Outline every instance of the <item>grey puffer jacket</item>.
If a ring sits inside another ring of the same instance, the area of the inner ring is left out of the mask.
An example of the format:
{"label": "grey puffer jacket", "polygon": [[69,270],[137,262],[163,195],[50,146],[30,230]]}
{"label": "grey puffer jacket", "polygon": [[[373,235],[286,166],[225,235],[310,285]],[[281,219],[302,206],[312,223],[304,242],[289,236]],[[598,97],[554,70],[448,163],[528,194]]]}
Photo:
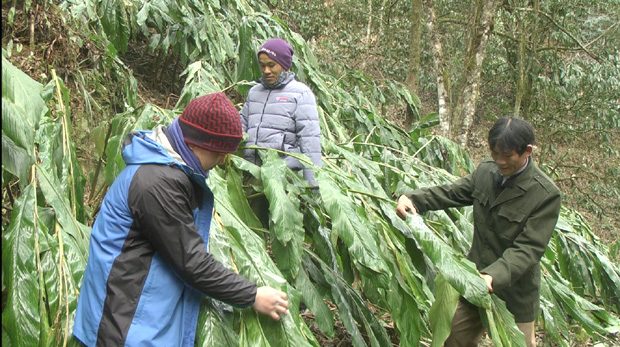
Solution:
{"label": "grey puffer jacket", "polygon": [[[250,135],[245,145],[254,145],[262,147],[276,149],[291,153],[303,153],[317,166],[322,166],[320,135],[320,128],[315,97],[309,87],[294,78],[294,73],[288,71],[288,75],[280,85],[271,88],[262,82],[251,88],[241,113],[242,129]],[[282,155],[290,169],[297,170],[303,170],[303,177],[313,186],[317,186],[313,170],[302,165],[299,160],[293,157]],[[256,149],[245,149],[244,158],[258,165],[262,164]]]}

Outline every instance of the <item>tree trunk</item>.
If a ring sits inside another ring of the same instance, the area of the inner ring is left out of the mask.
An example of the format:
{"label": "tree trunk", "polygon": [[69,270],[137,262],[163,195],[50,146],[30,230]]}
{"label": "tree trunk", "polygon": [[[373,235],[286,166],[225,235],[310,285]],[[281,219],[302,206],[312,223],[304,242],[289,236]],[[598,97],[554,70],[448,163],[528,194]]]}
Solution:
{"label": "tree trunk", "polygon": [[451,129],[450,124],[450,105],[448,97],[448,88],[446,88],[446,82],[448,81],[443,53],[443,50],[438,29],[437,21],[432,0],[425,0],[426,7],[428,8],[428,12],[427,25],[431,38],[434,66],[436,76],[438,103],[438,115],[440,126],[441,135],[447,138],[450,138]]}
{"label": "tree trunk", "polygon": [[383,20],[386,2],[388,0],[382,0],[382,2],[381,6],[379,10],[379,16],[378,23],[379,29],[378,27],[377,37],[380,38],[381,38],[384,32],[384,20]]}
{"label": "tree trunk", "polygon": [[[410,15],[411,26],[410,29],[409,56],[409,66],[408,73],[405,84],[411,95],[418,95],[420,63],[420,53],[422,49],[421,39],[422,25],[422,13],[423,11],[422,0],[412,0],[412,5]],[[408,129],[414,123],[414,111],[408,106],[406,116],[405,125]]]}
{"label": "tree trunk", "polygon": [[505,32],[503,46],[506,52],[505,58],[511,68],[511,74],[514,85],[514,92],[510,95],[514,95],[513,106],[513,115],[526,119],[528,119],[531,112],[532,98],[534,78],[538,73],[536,61],[538,58],[536,51],[540,41],[538,16],[531,14],[539,12],[540,5],[538,0],[531,0],[530,2],[533,11],[528,11],[516,10],[506,4],[502,12],[507,17],[503,19]]}
{"label": "tree trunk", "polygon": [[366,35],[366,43],[368,47],[370,46],[372,22],[373,14],[373,10],[372,1],[374,0],[369,0],[368,3],[368,21]]}
{"label": "tree trunk", "polygon": [[[524,87],[522,99],[520,100],[519,107],[521,116],[526,119],[529,119],[531,111],[534,79],[538,74],[537,65],[535,61],[537,59],[534,52],[538,52],[539,40],[539,20],[538,16],[533,16],[533,18],[527,22],[529,26],[526,31],[529,33],[527,43],[527,49],[523,53],[524,62],[527,57],[527,64],[523,75],[524,81]],[[536,12],[540,10],[540,0],[533,0],[533,6]]]}
{"label": "tree trunk", "polygon": [[472,33],[466,60],[465,74],[464,78],[465,84],[460,105],[460,132],[457,138],[457,143],[464,148],[467,144],[476,109],[476,104],[479,93],[482,65],[485,55],[486,48],[493,28],[495,14],[501,1],[502,0],[478,0],[476,17],[472,25]]}

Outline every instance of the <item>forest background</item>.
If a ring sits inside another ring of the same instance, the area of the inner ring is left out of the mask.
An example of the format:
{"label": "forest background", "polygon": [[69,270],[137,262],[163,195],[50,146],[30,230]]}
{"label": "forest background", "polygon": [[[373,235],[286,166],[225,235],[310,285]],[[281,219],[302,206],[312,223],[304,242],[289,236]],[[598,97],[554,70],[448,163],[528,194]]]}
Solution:
{"label": "forest background", "polygon": [[[620,95],[618,54],[620,45],[619,2],[541,1],[372,1],[335,1],[273,1],[273,11],[310,42],[321,68],[337,76],[360,73],[381,88],[388,81],[395,80],[406,84],[410,91],[420,99],[420,115],[441,112],[448,125],[437,126],[436,132],[462,145],[476,160],[488,155],[486,132],[497,118],[509,114],[522,117],[533,123],[537,131],[540,149],[538,163],[545,166],[565,195],[565,204],[582,212],[605,243],[616,243],[620,226]],[[412,126],[403,107],[385,110],[385,117],[404,126]],[[475,84],[478,91],[468,90]]]}
{"label": "forest background", "polygon": [[[327,345],[344,341],[353,345],[412,342],[437,343],[441,328],[432,316],[449,308],[437,309],[435,294],[446,287],[438,273],[463,296],[469,285],[461,286],[432,253],[438,242],[460,251],[467,249],[468,213],[467,209],[424,217],[436,235],[451,235],[427,244],[419,234],[413,247],[406,232],[392,239],[397,267],[365,258],[355,250],[358,241],[366,251],[379,252],[381,245],[365,244],[363,235],[349,235],[337,228],[338,222],[357,229],[378,229],[389,235],[393,222],[384,204],[404,188],[448,181],[469,171],[486,153],[486,131],[497,118],[512,113],[531,121],[540,140],[534,159],[562,189],[566,210],[549,252],[548,277],[566,285],[566,292],[544,296],[553,304],[542,316],[539,338],[548,343],[588,344],[597,341],[614,341],[617,335],[620,186],[620,95],[618,1],[338,1],[104,1],[2,1],[3,77],[3,342],[16,344],[20,335],[36,341],[75,342],[67,337],[83,264],[71,257],[86,254],[88,229],[107,186],[121,167],[117,140],[130,129],[170,121],[193,96],[222,89],[238,104],[257,75],[254,53],[258,44],[270,36],[281,36],[292,42],[296,50],[295,73],[315,90],[321,111],[328,168],[321,189],[342,199],[317,201],[304,193],[303,185],[284,173],[273,178],[290,180],[292,192],[264,191],[271,201],[293,199],[282,219],[304,220],[302,238],[249,226],[249,231],[271,234],[273,243],[265,262],[275,262],[269,269],[303,294],[293,300],[306,302],[310,312],[298,312],[307,326],[296,320],[297,339]],[[246,322],[247,332],[262,331],[262,341],[270,342],[268,322],[248,323],[248,313],[240,313],[222,335],[239,345],[250,341],[238,322]],[[24,251],[20,239],[37,250],[41,228],[62,239],[70,234],[73,243],[51,242],[32,254]],[[40,100],[27,95],[20,101],[9,77],[20,75],[9,67],[14,66],[44,86],[16,77],[26,95],[40,89]],[[397,311],[395,297],[385,296],[380,289],[392,286],[407,299],[406,308],[420,315]],[[259,172],[235,160],[221,175],[231,181],[236,171]],[[24,125],[9,117],[14,105],[39,116],[26,116]],[[397,285],[382,278],[381,264],[392,274],[403,274]],[[495,344],[515,339],[501,329],[491,334]],[[215,322],[226,315],[211,306],[206,322]],[[342,279],[342,287],[325,289],[330,275]],[[64,191],[51,198],[42,179]],[[329,235],[322,241],[308,235],[318,227]],[[277,255],[291,241],[300,251]],[[70,218],[58,212],[65,194]],[[30,222],[28,205],[42,208]],[[332,254],[323,254],[314,247],[333,246]],[[336,205],[353,203],[350,210],[335,211]],[[37,274],[34,283],[23,282],[25,274]],[[328,272],[321,260],[338,264]],[[404,274],[407,266],[422,284]],[[372,226],[370,215],[379,218],[381,227]],[[222,232],[232,223],[222,216]],[[39,183],[40,189],[28,190],[29,182]],[[19,231],[42,224],[31,234]],[[464,266],[455,255],[454,269]],[[33,132],[20,133],[20,123]],[[322,325],[315,315],[334,325]],[[413,333],[407,315],[420,334]],[[325,303],[308,304],[314,297]],[[288,216],[300,208],[303,215]],[[380,162],[379,169],[365,160]],[[349,184],[341,179],[352,174]],[[362,177],[373,174],[378,181]]]}

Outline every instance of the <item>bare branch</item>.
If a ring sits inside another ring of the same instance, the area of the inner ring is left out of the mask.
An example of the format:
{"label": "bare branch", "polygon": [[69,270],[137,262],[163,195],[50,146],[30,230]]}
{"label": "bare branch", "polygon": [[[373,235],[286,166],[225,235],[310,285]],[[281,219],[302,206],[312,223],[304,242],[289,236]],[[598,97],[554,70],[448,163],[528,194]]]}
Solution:
{"label": "bare branch", "polygon": [[537,13],[542,15],[550,21],[554,25],[560,29],[563,32],[572,40],[586,53],[596,61],[600,64],[600,58],[592,52],[577,38],[570,32],[565,28],[557,22],[547,13],[543,11],[535,9],[529,8],[516,8],[517,10]]}
{"label": "bare branch", "polygon": [[584,45],[587,47],[599,40],[605,36],[610,32],[617,26],[620,24],[620,22],[617,22],[613,24],[600,35],[594,39],[590,42]]}

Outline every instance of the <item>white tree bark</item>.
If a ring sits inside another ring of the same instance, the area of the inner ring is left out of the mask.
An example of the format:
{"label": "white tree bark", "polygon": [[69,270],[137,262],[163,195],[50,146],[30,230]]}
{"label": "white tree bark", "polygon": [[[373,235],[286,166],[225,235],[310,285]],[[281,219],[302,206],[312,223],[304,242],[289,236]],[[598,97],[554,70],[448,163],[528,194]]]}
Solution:
{"label": "white tree bark", "polygon": [[377,37],[382,37],[384,29],[384,25],[383,20],[386,2],[388,0],[383,0],[381,6],[379,10],[379,15],[378,24],[379,26],[378,33]]}
{"label": "white tree bark", "polygon": [[443,52],[440,36],[438,32],[437,21],[432,0],[426,0],[425,4],[428,9],[427,27],[431,36],[433,57],[434,65],[436,76],[438,103],[438,116],[440,124],[440,129],[442,137],[450,138],[451,133],[450,122],[450,106],[446,84],[445,62]]}
{"label": "white tree bark", "polygon": [[[409,18],[411,23],[409,42],[409,61],[408,72],[405,84],[412,95],[418,95],[419,89],[420,58],[422,49],[421,36],[423,20],[422,21],[423,7],[423,0],[411,0],[411,9]],[[412,109],[408,108],[406,113],[405,122],[406,127],[410,127],[414,121],[414,114]]]}
{"label": "white tree bark", "polygon": [[463,95],[461,109],[461,121],[460,132],[457,138],[457,143],[464,148],[467,144],[476,109],[476,104],[479,94],[482,65],[485,55],[486,48],[492,31],[495,15],[501,0],[479,0],[482,11],[480,20],[472,29],[473,34],[471,38],[470,50],[469,54],[473,54],[473,65],[470,70],[466,68],[465,85]]}
{"label": "white tree bark", "polygon": [[369,0],[368,3],[368,22],[366,36],[366,44],[370,46],[372,22],[373,15],[373,11],[372,0]]}

